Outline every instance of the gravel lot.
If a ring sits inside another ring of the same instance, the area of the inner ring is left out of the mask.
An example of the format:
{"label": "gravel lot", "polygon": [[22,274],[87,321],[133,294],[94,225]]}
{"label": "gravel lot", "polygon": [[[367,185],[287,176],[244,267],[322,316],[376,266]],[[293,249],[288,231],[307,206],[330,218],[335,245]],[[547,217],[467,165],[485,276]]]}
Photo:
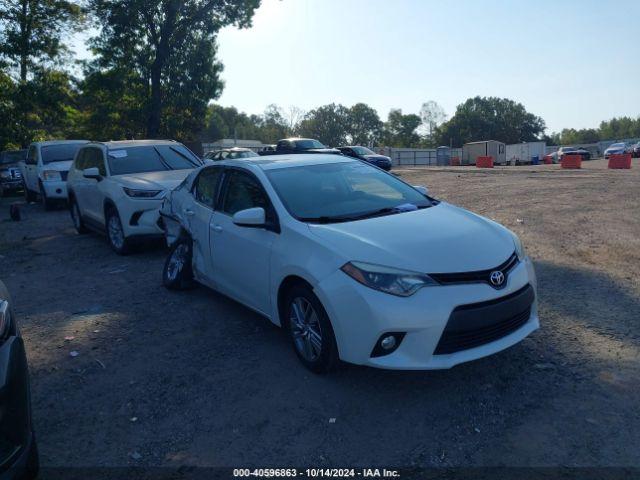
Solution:
{"label": "gravel lot", "polygon": [[161,270],[166,252],[160,244],[128,258],[115,255],[100,235],[75,235],[67,211],[44,212],[40,205],[23,205],[23,222],[10,222],[7,205],[18,198],[0,200],[0,275],[13,295],[30,359],[35,419],[43,466],[356,466],[640,466],[640,164],[635,159],[632,171],[608,171],[603,160],[594,160],[578,171],[561,170],[558,165],[485,169],[463,167],[399,169],[395,171],[413,184],[426,184],[433,195],[495,219],[518,233],[538,267],[541,328],[520,344],[497,355],[441,372],[392,372],[349,366],[330,376],[314,376],[301,366],[283,334],[266,320],[233,301],[203,287],[184,293],[167,292],[161,285]]}

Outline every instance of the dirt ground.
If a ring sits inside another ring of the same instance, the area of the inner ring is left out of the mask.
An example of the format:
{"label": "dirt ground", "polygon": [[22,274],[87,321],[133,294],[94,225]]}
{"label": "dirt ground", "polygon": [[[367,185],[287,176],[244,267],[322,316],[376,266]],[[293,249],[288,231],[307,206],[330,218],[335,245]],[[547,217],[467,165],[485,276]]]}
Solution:
{"label": "dirt ground", "polygon": [[169,292],[161,286],[161,270],[166,252],[161,245],[125,258],[114,255],[101,235],[76,235],[66,210],[46,212],[38,205],[24,205],[22,222],[8,221],[8,205],[21,197],[0,200],[0,276],[12,293],[30,359],[35,421],[44,466],[356,466],[640,466],[640,163],[635,159],[632,171],[608,171],[603,160],[594,160],[578,171],[561,170],[559,165],[478,169],[468,167],[399,169],[395,171],[413,184],[427,185],[432,195],[499,221],[519,234],[536,265],[539,281],[541,329],[521,343],[497,355],[444,371],[396,372],[349,366],[330,376],[314,376],[301,366],[283,334],[266,320],[233,301],[203,287],[184,293]]}

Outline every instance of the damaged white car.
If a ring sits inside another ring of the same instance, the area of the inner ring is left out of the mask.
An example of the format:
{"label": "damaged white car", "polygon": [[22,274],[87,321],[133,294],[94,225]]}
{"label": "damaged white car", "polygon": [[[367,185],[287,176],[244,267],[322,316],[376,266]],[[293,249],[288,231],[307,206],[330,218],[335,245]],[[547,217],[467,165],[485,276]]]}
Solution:
{"label": "damaged white car", "polygon": [[339,361],[390,369],[442,369],[495,353],[521,341],[539,326],[535,271],[517,236],[497,223],[428,196],[424,187],[414,187],[367,163],[342,156],[316,154],[227,160],[195,170],[165,198],[160,212],[171,251],[164,266],[163,281],[168,288],[186,288],[193,279],[233,298],[284,327],[301,362],[316,373],[331,370]]}

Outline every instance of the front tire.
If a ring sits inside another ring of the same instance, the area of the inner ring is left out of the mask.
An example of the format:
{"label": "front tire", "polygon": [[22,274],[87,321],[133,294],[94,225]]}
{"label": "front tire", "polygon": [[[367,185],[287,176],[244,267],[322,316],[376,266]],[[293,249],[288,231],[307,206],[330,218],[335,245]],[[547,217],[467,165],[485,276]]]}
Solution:
{"label": "front tire", "polygon": [[106,231],[108,240],[111,247],[118,255],[127,255],[130,251],[130,243],[125,235],[119,215],[115,207],[107,208],[106,217]]}
{"label": "front tire", "polygon": [[25,183],[23,183],[23,188],[25,200],[27,203],[31,203],[36,201],[37,199],[35,194],[29,190]]}
{"label": "front tire", "polygon": [[53,209],[53,201],[47,198],[46,192],[42,184],[40,184],[40,195],[41,201],[43,206],[46,211],[49,211]]}
{"label": "front tire", "polygon": [[323,306],[310,287],[300,284],[294,286],[287,292],[283,312],[284,318],[282,319],[291,341],[295,352],[301,362],[310,370],[315,373],[325,373],[335,370],[339,362],[337,345],[331,323]]}
{"label": "front tire", "polygon": [[187,237],[182,237],[172,247],[166,260],[163,271],[163,284],[167,289],[174,290],[184,290],[193,287],[192,253],[193,245],[191,238]]}
{"label": "front tire", "polygon": [[84,234],[88,232],[88,230],[84,224],[81,215],[78,204],[74,197],[70,197],[69,206],[71,218],[75,228],[78,234]]}

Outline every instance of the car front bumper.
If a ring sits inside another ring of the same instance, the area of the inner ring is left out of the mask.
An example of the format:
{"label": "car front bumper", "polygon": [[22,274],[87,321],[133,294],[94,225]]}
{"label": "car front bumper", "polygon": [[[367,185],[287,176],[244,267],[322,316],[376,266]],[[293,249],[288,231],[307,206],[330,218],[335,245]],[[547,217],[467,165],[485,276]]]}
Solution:
{"label": "car front bumper", "polygon": [[0,347],[0,478],[6,479],[20,478],[26,468],[30,453],[35,444],[31,419],[31,411],[27,361],[23,341],[19,336],[11,336]]}
{"label": "car front bumper", "polygon": [[157,199],[124,199],[118,207],[121,220],[126,237],[164,237],[164,232],[159,223],[160,216],[159,211],[162,204],[162,198]]}
{"label": "car front bumper", "polygon": [[[322,302],[332,322],[341,359],[351,363],[387,369],[447,369],[461,363],[481,358],[503,350],[519,342],[539,327],[537,304],[537,289],[535,273],[530,259],[525,258],[508,274],[506,285],[499,291],[484,283],[426,287],[409,297],[398,297],[374,290],[358,283],[339,270],[317,284],[314,290]],[[515,295],[528,285],[532,286],[534,297],[527,314],[517,328],[504,335],[473,347],[446,354],[434,353],[456,307],[494,302],[499,304],[503,298]],[[372,356],[373,349],[382,335],[391,332],[400,332],[405,334],[396,350],[389,354],[381,356]]]}
{"label": "car front bumper", "polygon": [[42,185],[46,195],[50,199],[66,199],[68,198],[66,181],[56,180],[51,180],[49,181],[43,181]]}

